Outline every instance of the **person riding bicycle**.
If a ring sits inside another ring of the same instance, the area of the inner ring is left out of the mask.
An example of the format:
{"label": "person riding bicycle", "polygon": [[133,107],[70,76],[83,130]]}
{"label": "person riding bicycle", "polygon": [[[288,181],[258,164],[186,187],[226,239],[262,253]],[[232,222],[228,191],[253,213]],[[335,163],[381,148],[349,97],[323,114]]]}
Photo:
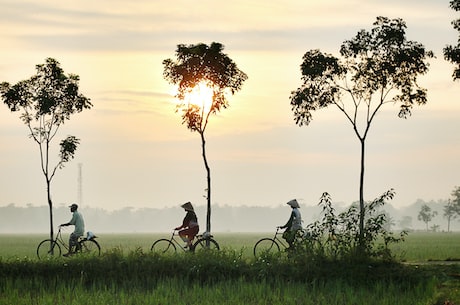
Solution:
{"label": "person riding bicycle", "polygon": [[181,238],[186,244],[186,248],[191,248],[192,242],[195,237],[199,231],[199,227],[198,220],[191,202],[185,202],[181,207],[186,211],[186,215],[183,220],[183,222],[181,226],[175,228],[175,230],[179,230],[178,234]]}
{"label": "person riding bicycle", "polygon": [[278,227],[281,229],[286,229],[283,234],[283,238],[288,242],[289,246],[289,248],[292,248],[294,243],[295,238],[297,231],[302,229],[302,221],[300,211],[298,210],[300,207],[296,199],[293,199],[286,203],[291,206],[292,210],[290,217],[288,221],[285,225],[281,226]]}
{"label": "person riding bicycle", "polygon": [[74,252],[74,247],[76,248],[78,244],[78,239],[79,237],[84,235],[85,226],[83,217],[81,213],[77,211],[78,209],[78,205],[74,203],[75,204],[73,204],[69,206],[70,210],[73,214],[72,219],[67,223],[62,224],[59,226],[66,226],[73,225],[75,226],[74,231],[70,234],[69,241],[69,250],[67,254],[64,254],[64,256],[68,256],[73,254]]}

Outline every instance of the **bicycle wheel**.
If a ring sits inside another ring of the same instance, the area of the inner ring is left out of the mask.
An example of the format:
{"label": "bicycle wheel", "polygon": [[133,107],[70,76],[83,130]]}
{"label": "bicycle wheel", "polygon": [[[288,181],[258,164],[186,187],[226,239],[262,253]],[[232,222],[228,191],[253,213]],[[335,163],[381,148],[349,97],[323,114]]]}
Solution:
{"label": "bicycle wheel", "polygon": [[165,239],[159,239],[152,244],[151,249],[152,252],[169,254],[173,254],[176,253],[176,248],[174,244],[169,240]]}
{"label": "bicycle wheel", "polygon": [[85,255],[100,256],[100,246],[96,240],[92,239],[84,239],[79,242],[79,247],[77,250],[77,252]]}
{"label": "bicycle wheel", "polygon": [[220,250],[220,248],[218,244],[214,239],[208,238],[206,239],[198,239],[193,246],[193,251],[197,252],[200,251],[205,251],[212,250],[217,251],[215,250]]}
{"label": "bicycle wheel", "polygon": [[257,258],[264,254],[275,253],[280,251],[280,248],[278,244],[274,239],[268,238],[265,238],[261,239],[255,244],[253,252],[254,252],[254,256]]}
{"label": "bicycle wheel", "polygon": [[40,259],[44,259],[54,257],[60,257],[61,255],[61,249],[58,243],[50,239],[46,239],[48,240],[44,240],[38,245],[36,253],[37,253],[37,257]]}

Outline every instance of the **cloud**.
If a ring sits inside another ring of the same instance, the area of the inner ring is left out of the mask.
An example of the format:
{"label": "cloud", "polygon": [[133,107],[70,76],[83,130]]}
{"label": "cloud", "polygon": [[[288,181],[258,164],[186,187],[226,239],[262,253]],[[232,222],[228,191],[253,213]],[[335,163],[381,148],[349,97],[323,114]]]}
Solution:
{"label": "cloud", "polygon": [[[283,2],[285,1],[263,2],[233,1],[216,5],[214,1],[184,2],[168,5],[158,1],[137,1],[130,3],[123,1],[99,1],[86,6],[84,2],[72,3],[48,1],[22,3],[7,1],[2,7],[0,28],[5,38],[23,45],[43,49],[64,50],[76,52],[87,51],[106,51],[115,52],[164,50],[171,50],[179,43],[190,43],[218,41],[230,46],[234,50],[270,51],[321,48],[338,49],[341,42],[355,34],[361,28],[369,28],[377,15],[396,11],[405,12],[403,16],[413,16],[412,10],[419,12],[416,18],[426,20],[430,17],[419,14],[434,6],[428,2],[415,6],[412,2],[403,4],[393,0],[385,4],[373,1],[349,3],[343,3],[339,1],[300,1]],[[429,12],[439,15],[439,10],[433,9]],[[360,20],[355,19],[356,14],[361,16]],[[418,27],[415,23],[409,27]],[[414,7],[419,9],[407,10]]]}

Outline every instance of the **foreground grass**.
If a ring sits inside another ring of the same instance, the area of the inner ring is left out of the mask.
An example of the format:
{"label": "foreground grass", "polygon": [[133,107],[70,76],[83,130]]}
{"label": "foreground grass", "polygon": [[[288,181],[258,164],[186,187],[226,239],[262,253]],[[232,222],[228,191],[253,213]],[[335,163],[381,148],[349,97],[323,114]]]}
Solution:
{"label": "foreground grass", "polygon": [[60,284],[52,290],[43,289],[29,290],[24,294],[24,290],[13,284],[5,288],[9,295],[0,304],[12,304],[19,305],[40,304],[44,305],[65,304],[69,305],[76,304],[122,304],[126,305],[179,304],[201,304],[205,305],[226,304],[232,305],[247,304],[277,304],[281,305],[298,304],[378,304],[384,305],[427,304],[433,304],[434,283],[421,284],[411,290],[403,289],[394,284],[377,284],[372,287],[364,288],[358,288],[341,281],[334,280],[324,283],[313,283],[308,285],[301,283],[275,283],[238,281],[230,280],[204,286],[196,283],[190,283],[177,279],[166,279],[147,289],[119,289],[115,286],[109,286],[94,288],[88,288],[78,284]]}
{"label": "foreground grass", "polygon": [[35,254],[36,245],[48,235],[0,235],[0,304],[160,304],[385,304],[404,305],[408,304],[441,305],[460,305],[460,266],[454,261],[460,257],[460,233],[411,233],[404,243],[397,244],[394,251],[404,264],[373,262],[361,263],[335,262],[304,260],[293,261],[282,255],[255,260],[252,255],[252,247],[259,238],[271,235],[260,233],[249,234],[219,233],[214,235],[224,250],[210,255],[190,255],[184,252],[174,256],[163,256],[150,253],[150,246],[156,238],[168,237],[167,234],[102,234],[99,240],[103,250],[103,256],[96,258],[74,257],[70,259],[61,258],[47,261],[37,261]]}
{"label": "foreground grass", "polygon": [[376,262],[354,263],[304,260],[300,259],[294,261],[283,255],[268,256],[258,260],[244,258],[241,252],[221,251],[214,253],[184,254],[168,256],[146,253],[140,249],[126,253],[119,249],[114,249],[99,257],[78,257],[40,261],[29,259],[9,259],[0,261],[0,304],[189,304],[384,304],[398,305],[431,304],[460,304],[459,284],[454,274],[460,274],[459,265],[446,265],[433,270],[431,265],[423,266]]}

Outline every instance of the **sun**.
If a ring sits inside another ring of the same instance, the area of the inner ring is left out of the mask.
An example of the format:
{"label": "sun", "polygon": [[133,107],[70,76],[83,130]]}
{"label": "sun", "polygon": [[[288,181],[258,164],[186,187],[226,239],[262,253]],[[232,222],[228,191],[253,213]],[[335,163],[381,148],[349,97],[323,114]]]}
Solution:
{"label": "sun", "polygon": [[184,101],[188,104],[196,105],[197,106],[204,110],[204,112],[208,112],[211,109],[213,96],[213,89],[206,84],[207,83],[201,82],[193,88],[189,93],[187,93]]}
{"label": "sun", "polygon": [[[212,88],[204,82],[199,82],[194,88],[190,89],[190,91],[186,93],[183,100],[178,100],[176,97],[176,104],[194,105],[200,107],[204,112],[208,112],[211,108],[212,104],[213,92]],[[177,94],[177,87],[172,90]],[[177,95],[173,93],[172,95]]]}

